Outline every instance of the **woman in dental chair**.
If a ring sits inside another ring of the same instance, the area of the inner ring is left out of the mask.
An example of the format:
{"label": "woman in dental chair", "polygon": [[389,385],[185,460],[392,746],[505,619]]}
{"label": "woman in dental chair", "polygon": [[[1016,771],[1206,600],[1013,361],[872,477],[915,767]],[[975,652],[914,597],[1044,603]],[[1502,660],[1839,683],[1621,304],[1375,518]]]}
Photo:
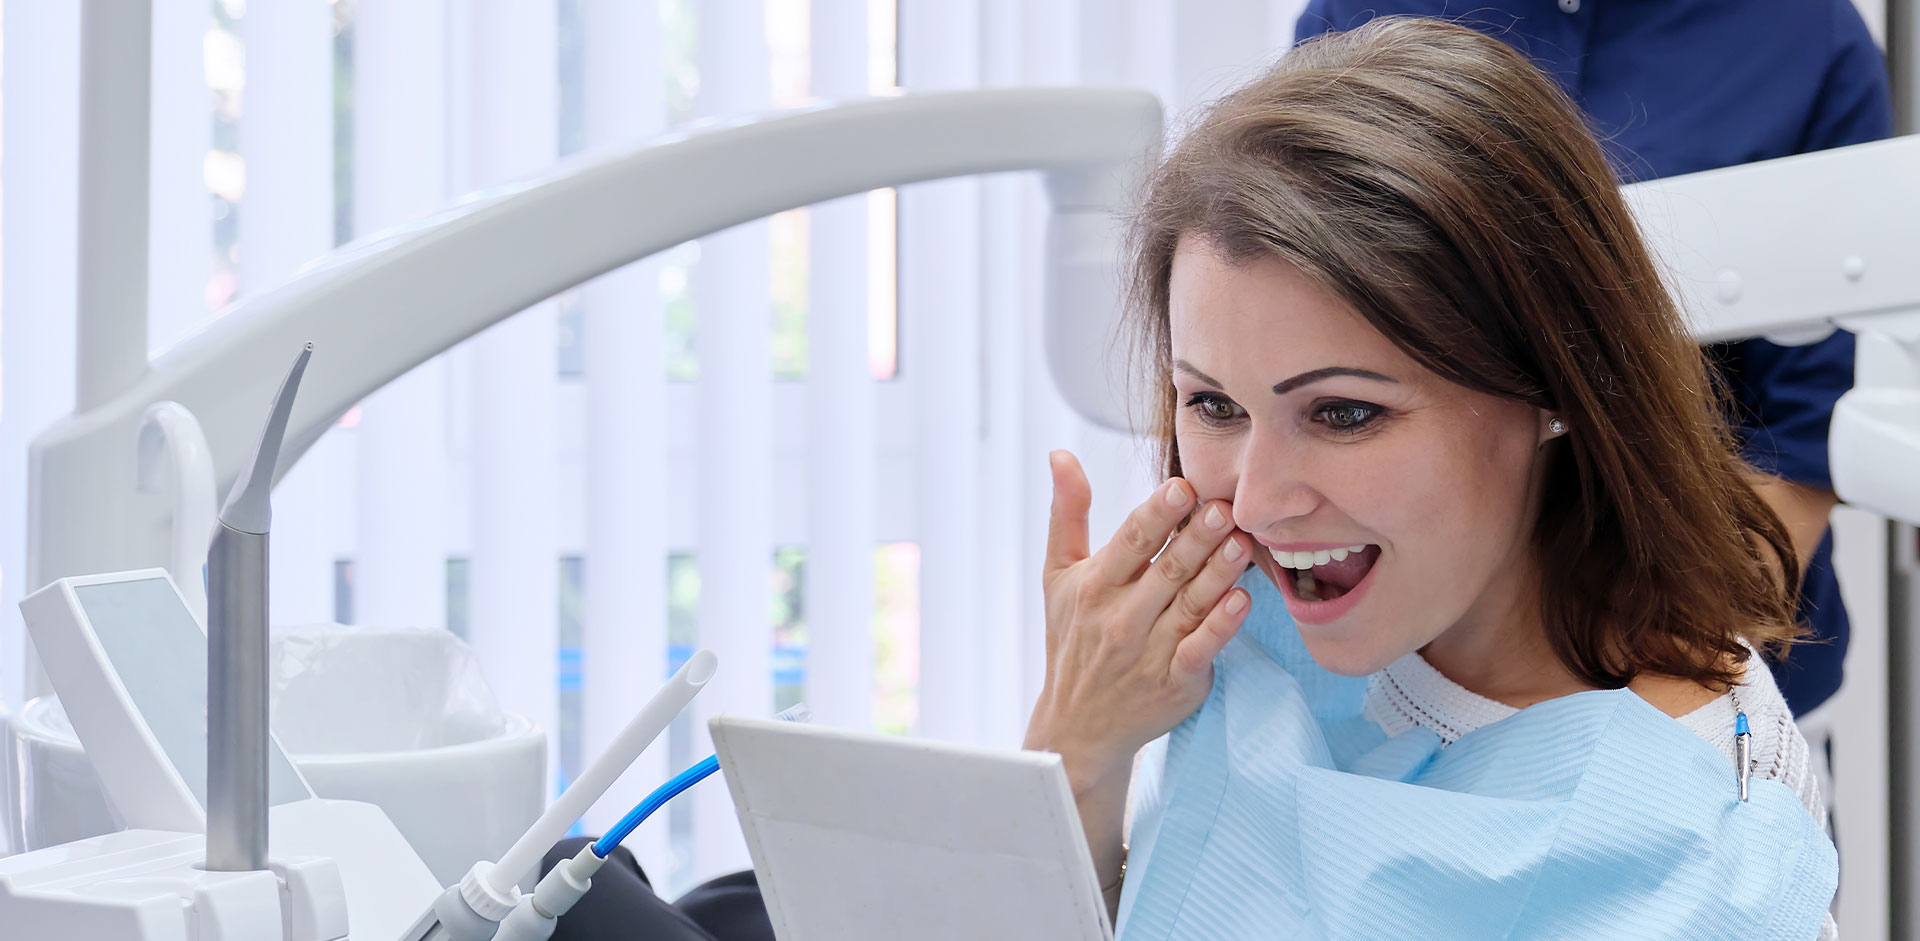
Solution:
{"label": "woman in dental chair", "polygon": [[1152,174],[1134,224],[1134,307],[1168,479],[1101,550],[1088,554],[1088,484],[1070,455],[1054,455],[1055,501],[1047,563],[1048,677],[1026,743],[1063,755],[1096,863],[1125,938],[1812,938],[1827,933],[1837,865],[1806,748],[1758,652],[1794,638],[1789,536],[1753,490],[1696,349],[1635,229],[1600,150],[1560,88],[1500,41],[1445,23],[1387,20],[1294,49],[1270,73],[1214,104]]}
{"label": "woman in dental chair", "polygon": [[[1026,744],[1060,753],[1122,938],[1811,938],[1828,935],[1838,867],[1805,747],[1761,657],[1795,638],[1792,546],[1740,459],[1705,366],[1639,237],[1600,149],[1559,87],[1500,41],[1442,22],[1387,19],[1299,46],[1267,74],[1212,104],[1151,175],[1134,222],[1133,314],[1158,405],[1153,419],[1168,478],[1097,552],[1088,546],[1089,485],[1070,454],[1052,455],[1055,494],[1046,566],[1047,679]],[[605,937],[708,937],[646,930],[629,916]],[[593,894],[560,927],[584,927]]]}

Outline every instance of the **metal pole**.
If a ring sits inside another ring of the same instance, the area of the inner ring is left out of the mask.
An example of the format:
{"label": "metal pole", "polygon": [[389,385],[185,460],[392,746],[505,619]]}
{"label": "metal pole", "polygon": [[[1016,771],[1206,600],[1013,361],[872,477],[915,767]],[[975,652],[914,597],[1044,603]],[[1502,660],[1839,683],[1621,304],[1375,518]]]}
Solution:
{"label": "metal pole", "polygon": [[1920,581],[1920,530],[1899,521],[1887,522],[1887,629],[1889,788],[1889,924],[1891,938],[1914,938],[1917,911],[1913,902],[1920,887],[1920,868],[1915,865],[1916,837],[1920,837],[1920,789],[1914,785],[1920,772],[1920,743],[1915,740],[1920,724],[1914,721],[1920,710],[1911,679],[1920,673],[1920,644],[1916,644],[1914,596]]}
{"label": "metal pole", "polygon": [[1920,822],[1920,789],[1915,788],[1916,758],[1920,755],[1915,739],[1916,691],[1909,681],[1920,669],[1920,645],[1915,644],[1913,595],[1920,582],[1916,580],[1916,528],[1890,519],[1886,525],[1887,553],[1887,676],[1889,805],[1889,926],[1891,938],[1913,938],[1916,914],[1914,899],[1920,870],[1915,867],[1916,822]]}
{"label": "metal pole", "polygon": [[206,868],[215,871],[245,871],[267,869],[269,711],[267,669],[268,643],[268,534],[240,532],[223,521],[217,525],[209,551],[208,691],[207,850]]}
{"label": "metal pole", "polygon": [[[1920,893],[1920,784],[1920,697],[1911,680],[1920,674],[1920,612],[1912,602],[1920,591],[1920,528],[1890,520],[1887,525],[1888,734],[1889,806],[1889,931],[1892,938],[1914,938],[1920,925],[1920,912],[1915,902]],[[1910,134],[1920,128],[1920,78],[1915,52],[1920,52],[1920,8],[1914,0],[1886,0],[1885,38],[1897,134]]]}
{"label": "metal pole", "polygon": [[259,441],[228,496],[208,551],[208,631],[207,870],[246,871],[267,868],[270,726],[268,678],[270,493],[292,405],[313,348],[310,342],[300,352],[274,400]]}
{"label": "metal pole", "polygon": [[1896,134],[1910,134],[1920,130],[1920,70],[1920,62],[1916,62],[1916,52],[1920,52],[1920,9],[1913,0],[1887,0],[1885,27],[1886,50],[1892,86]]}

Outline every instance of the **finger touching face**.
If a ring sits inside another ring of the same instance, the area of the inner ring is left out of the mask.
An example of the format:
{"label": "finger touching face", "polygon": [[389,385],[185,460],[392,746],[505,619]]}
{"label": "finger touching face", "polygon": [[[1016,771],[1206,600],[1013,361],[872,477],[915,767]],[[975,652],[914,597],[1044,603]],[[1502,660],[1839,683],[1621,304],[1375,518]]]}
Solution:
{"label": "finger touching face", "polygon": [[1348,675],[1369,674],[1459,625],[1468,625],[1511,608],[1533,583],[1528,539],[1536,512],[1539,410],[1450,383],[1414,361],[1351,307],[1276,256],[1228,260],[1207,241],[1183,238],[1172,264],[1169,307],[1176,441],[1184,474],[1203,499],[1231,499],[1235,525],[1255,539],[1253,560],[1281,591],[1311,653],[1324,668]]}

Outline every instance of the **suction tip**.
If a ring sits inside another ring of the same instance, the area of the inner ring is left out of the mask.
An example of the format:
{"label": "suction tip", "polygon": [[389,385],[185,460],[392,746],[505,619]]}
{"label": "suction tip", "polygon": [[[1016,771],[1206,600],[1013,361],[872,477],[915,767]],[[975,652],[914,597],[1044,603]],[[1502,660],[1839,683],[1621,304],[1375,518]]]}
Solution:
{"label": "suction tip", "polygon": [[717,670],[717,655],[710,650],[700,649],[686,663],[683,668],[686,682],[693,687],[702,687],[710,680]]}
{"label": "suction tip", "polygon": [[252,455],[243,467],[220,513],[221,522],[231,529],[244,533],[263,534],[269,531],[271,519],[270,494],[274,474],[294,398],[313,349],[311,341],[304,343],[270,408],[266,424]]}

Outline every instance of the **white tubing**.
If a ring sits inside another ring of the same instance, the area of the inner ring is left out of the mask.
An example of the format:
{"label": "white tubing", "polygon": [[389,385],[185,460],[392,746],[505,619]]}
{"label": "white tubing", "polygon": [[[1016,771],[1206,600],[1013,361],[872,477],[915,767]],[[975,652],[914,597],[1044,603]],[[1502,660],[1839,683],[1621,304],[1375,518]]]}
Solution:
{"label": "white tubing", "polygon": [[502,893],[519,882],[636,758],[668,725],[712,677],[717,666],[717,656],[708,649],[696,652],[631,720],[596,761],[576,779],[485,875],[494,890]]}

